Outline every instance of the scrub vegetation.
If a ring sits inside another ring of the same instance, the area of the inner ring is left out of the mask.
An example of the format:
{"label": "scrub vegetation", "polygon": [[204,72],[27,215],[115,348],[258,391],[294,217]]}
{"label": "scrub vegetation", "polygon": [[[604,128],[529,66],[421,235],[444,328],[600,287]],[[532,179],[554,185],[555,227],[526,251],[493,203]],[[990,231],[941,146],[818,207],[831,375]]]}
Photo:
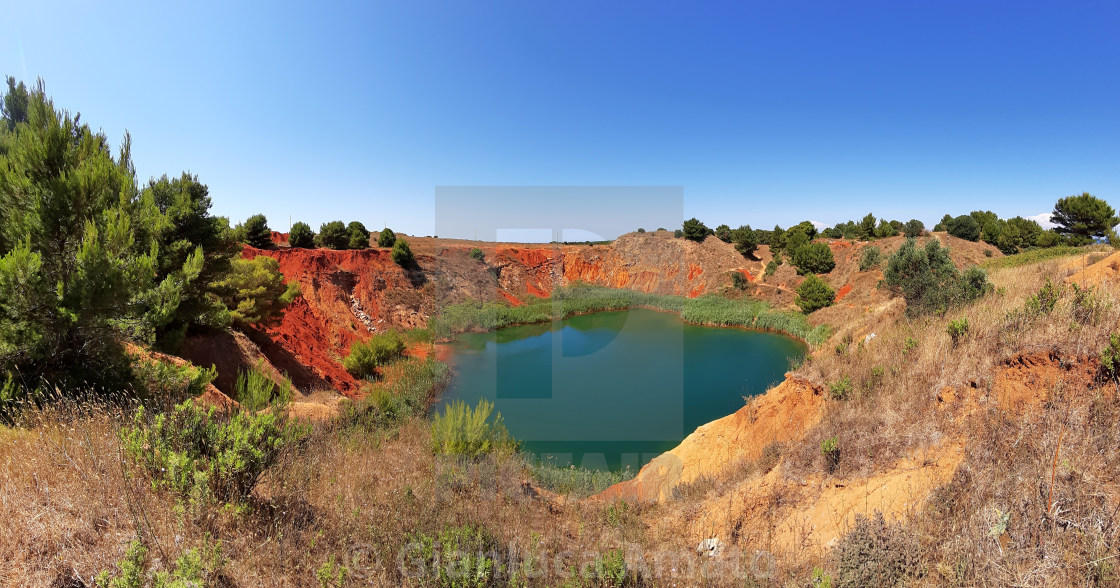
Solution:
{"label": "scrub vegetation", "polygon": [[521,307],[498,303],[479,303],[471,302],[446,306],[432,322],[432,327],[437,337],[447,337],[455,333],[471,331],[488,331],[512,325],[546,322],[577,314],[608,310],[621,310],[636,307],[641,307],[680,313],[685,322],[704,325],[744,327],[776,331],[796,337],[815,345],[827,338],[828,327],[810,325],[801,314],[775,310],[765,302],[745,299],[733,300],[716,295],[707,295],[691,299],[677,296],[643,293],[581,284],[555,289],[550,299],[531,298]]}

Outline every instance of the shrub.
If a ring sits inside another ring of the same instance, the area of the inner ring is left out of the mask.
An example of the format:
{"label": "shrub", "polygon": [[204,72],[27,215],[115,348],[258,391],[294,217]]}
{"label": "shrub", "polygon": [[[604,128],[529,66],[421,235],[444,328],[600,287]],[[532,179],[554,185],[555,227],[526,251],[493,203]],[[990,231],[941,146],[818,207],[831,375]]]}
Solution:
{"label": "shrub", "polygon": [[717,238],[726,243],[731,243],[731,228],[726,224],[721,224],[714,229],[714,234]]}
{"label": "shrub", "polygon": [[450,378],[450,371],[447,364],[431,359],[407,358],[387,368],[392,377],[383,382],[368,386],[365,398],[356,402],[347,402],[341,420],[345,425],[370,431],[395,427],[408,418],[421,415],[427,410],[430,401],[440,391]]}
{"label": "shrub", "polygon": [[980,237],[980,226],[977,220],[970,215],[962,215],[952,219],[947,223],[946,228],[947,232],[951,235],[969,241],[978,241]]}
{"label": "shrub", "polygon": [[794,301],[804,313],[808,314],[825,307],[833,305],[835,297],[835,292],[822,279],[815,275],[809,275],[797,289],[797,297]]}
{"label": "shrub", "polygon": [[626,564],[622,549],[613,548],[602,555],[597,556],[594,562],[589,564],[583,575],[586,579],[601,586],[610,587],[621,587],[631,583],[641,585],[638,577],[630,570]]}
{"label": "shrub", "polygon": [[431,425],[432,443],[432,451],[436,454],[455,455],[476,458],[494,451],[509,450],[516,450],[517,443],[511,439],[499,413],[490,419],[494,405],[485,399],[481,399],[473,409],[461,401],[455,401],[446,406],[443,414],[437,414]]}
{"label": "shrub", "polygon": [[265,215],[261,214],[257,214],[248,218],[242,227],[245,243],[253,247],[263,249],[272,247],[273,243],[271,239],[271,230],[268,225]]}
{"label": "shrub", "polygon": [[737,290],[743,290],[747,287],[748,282],[745,276],[739,271],[734,270],[730,272],[732,287]]}
{"label": "shrub", "polygon": [[476,260],[480,262],[484,262],[484,253],[479,247],[475,247],[470,250],[468,254],[471,258]]}
{"label": "shrub", "polygon": [[886,238],[896,236],[899,232],[897,228],[890,222],[885,219],[881,219],[874,232],[874,236],[877,238]]}
{"label": "shrub", "polygon": [[838,439],[835,435],[822,441],[821,446],[821,454],[825,457],[827,471],[830,475],[837,469],[840,458],[840,449]]}
{"label": "shrub", "polygon": [[148,550],[139,540],[132,540],[123,559],[117,565],[119,573],[113,574],[106,569],[96,576],[95,586],[106,588],[143,588],[150,585],[156,588],[183,588],[211,585],[218,577],[219,572],[226,565],[226,560],[222,554],[221,540],[210,544],[208,533],[205,544],[200,548],[188,549],[181,554],[170,571],[151,573],[147,556]]}
{"label": "shrub", "polygon": [[678,229],[673,232],[675,238],[682,238],[683,236],[683,231],[680,229]]}
{"label": "shrub", "polygon": [[808,273],[820,274],[830,272],[835,266],[833,254],[829,246],[824,243],[810,243],[792,250],[791,262],[797,269],[798,273],[804,275]]}
{"label": "shrub", "polygon": [[123,428],[120,433],[124,451],[146,471],[152,480],[153,487],[164,487],[186,497],[201,499],[212,497],[224,502],[243,502],[250,494],[262,474],[276,461],[283,449],[306,436],[306,428],[288,423],[282,413],[237,411],[230,417],[217,414],[215,407],[205,408],[188,399],[165,414],[159,414],[149,421],[143,408],[138,409],[131,425]]}
{"label": "shrub", "polygon": [[774,257],[768,262],[766,266],[763,274],[763,278],[768,277],[774,273],[781,264],[781,259],[778,257]]}
{"label": "shrub", "polygon": [[925,312],[944,313],[953,305],[974,300],[990,290],[986,272],[978,267],[969,268],[962,277],[949,256],[947,248],[943,248],[936,239],[930,239],[923,248],[918,248],[914,239],[909,239],[888,260],[884,273],[885,283],[891,290],[905,298],[908,312],[914,314]]}
{"label": "shrub", "polygon": [[379,234],[377,243],[379,247],[393,247],[396,241],[396,235],[390,228],[384,228]]}
{"label": "shrub", "polygon": [[391,330],[383,333],[373,335],[368,342],[356,341],[351,345],[350,352],[343,361],[344,368],[352,375],[357,378],[367,378],[376,374],[377,369],[387,364],[401,355],[405,349],[405,344],[401,337],[396,331]]}
{"label": "shrub", "polygon": [[290,229],[288,240],[290,247],[297,248],[313,248],[315,245],[315,236],[308,224],[301,222],[296,222]]}
{"label": "shrub", "polygon": [[859,268],[860,271],[867,271],[879,266],[881,262],[881,250],[875,246],[868,246],[864,251],[861,257]]}
{"label": "shrub", "polygon": [[1071,284],[1073,292],[1073,302],[1071,313],[1074,319],[1080,323],[1085,324],[1096,324],[1102,317],[1106,305],[1095,292],[1095,288],[1091,286],[1083,288],[1075,282]]}
{"label": "shrub", "polygon": [[278,387],[267,374],[263,359],[258,361],[256,366],[247,370],[239,371],[236,383],[236,399],[243,409],[254,412],[264,409],[270,405],[284,406],[292,399],[293,386],[290,380],[286,377],[282,379],[281,383]]}
{"label": "shrub", "polygon": [[[208,369],[186,364],[181,366],[155,358],[132,357],[132,366],[135,382],[151,395],[158,398],[172,398],[176,401],[201,395],[205,390],[207,385],[217,377],[217,369],[213,366]],[[0,406],[4,401],[4,395],[0,392]]]}
{"label": "shrub", "polygon": [[947,332],[951,339],[954,346],[966,337],[969,331],[969,323],[967,318],[961,318],[949,322],[947,328]]}
{"label": "shrub", "polygon": [[907,531],[899,525],[887,525],[881,512],[877,511],[872,519],[857,513],[851,531],[841,539],[836,549],[839,568],[837,587],[888,586],[902,585],[905,580],[920,576],[920,547],[914,534]]}
{"label": "shrub", "polygon": [[318,236],[319,246],[337,250],[344,250],[348,248],[350,241],[350,235],[342,221],[331,221],[321,225]]}
{"label": "shrub", "polygon": [[692,218],[683,222],[682,231],[682,235],[686,238],[693,241],[702,242],[712,231],[696,218]]}
{"label": "shrub", "polygon": [[392,261],[400,266],[405,267],[413,264],[415,260],[407,241],[403,239],[397,239],[392,247],[391,256]]}
{"label": "shrub", "polygon": [[1107,379],[1120,382],[1120,334],[1113,333],[1109,335],[1109,343],[1104,347],[1100,353],[1100,363],[1102,375]]}
{"label": "shrub", "polygon": [[1050,314],[1056,306],[1060,293],[1059,289],[1054,285],[1048,276],[1045,283],[1036,294],[1032,295],[1027,301],[1025,305],[1025,310],[1028,316],[1038,316]]}
{"label": "shrub", "polygon": [[834,383],[830,384],[829,388],[830,396],[836,400],[844,400],[852,391],[852,384],[850,378],[845,376]]}
{"label": "shrub", "polygon": [[249,324],[265,323],[296,298],[300,293],[299,285],[295,281],[285,284],[283,275],[279,271],[279,264],[277,260],[265,255],[259,255],[252,259],[245,259],[239,256],[231,261],[229,273],[214,285],[215,290],[221,293],[222,301],[228,309],[230,318],[234,323]]}
{"label": "shrub", "polygon": [[636,232],[639,233],[646,233],[646,230],[643,228],[639,227]]}
{"label": "shrub", "polygon": [[422,568],[408,571],[424,580],[424,584],[444,588],[481,588],[498,584],[497,572],[501,572],[502,546],[485,528],[475,525],[446,526],[434,536],[422,533],[414,533],[409,536],[408,561]]}

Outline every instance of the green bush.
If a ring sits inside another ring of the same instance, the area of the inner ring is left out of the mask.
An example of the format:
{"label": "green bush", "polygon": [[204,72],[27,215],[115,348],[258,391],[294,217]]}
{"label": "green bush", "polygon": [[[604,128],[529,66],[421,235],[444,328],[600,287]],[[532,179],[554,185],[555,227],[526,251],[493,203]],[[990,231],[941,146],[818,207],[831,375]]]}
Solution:
{"label": "green bush", "polygon": [[446,526],[436,534],[414,533],[409,536],[409,561],[422,567],[409,571],[420,579],[422,585],[444,588],[480,588],[499,585],[503,547],[485,528],[475,525]]}
{"label": "green bush", "polygon": [[763,276],[764,279],[774,274],[782,262],[780,257],[773,257],[767,264],[764,271]]}
{"label": "green bush", "polygon": [[852,382],[848,376],[845,376],[834,383],[830,384],[829,389],[830,395],[833,399],[842,400],[848,397],[852,391]]}
{"label": "green bush", "polygon": [[261,410],[271,405],[283,407],[292,399],[293,385],[287,377],[283,378],[280,385],[276,385],[266,372],[266,368],[263,359],[258,361],[256,366],[247,370],[240,370],[235,384],[236,388],[236,399],[243,409],[253,412]]}
{"label": "green bush", "polygon": [[822,441],[821,446],[821,454],[825,457],[827,471],[830,475],[838,468],[840,457],[840,448],[837,436],[832,436]]}
{"label": "green bush", "polygon": [[313,248],[315,245],[315,235],[312,231],[309,225],[303,222],[297,222],[291,226],[288,238],[289,246],[293,248]]}
{"label": "green bush", "polygon": [[1091,286],[1084,288],[1075,282],[1070,284],[1073,291],[1073,302],[1071,312],[1074,319],[1081,324],[1095,324],[1099,322],[1102,317],[1107,304],[1096,294],[1095,287]]}
{"label": "green bush", "polygon": [[748,281],[742,273],[736,270],[730,271],[730,274],[732,287],[737,290],[745,290],[748,284]]}
{"label": "green bush", "polygon": [[954,346],[966,337],[969,332],[969,323],[966,317],[948,322],[947,331],[951,339]]}
{"label": "green bush", "polygon": [[918,248],[914,239],[909,239],[888,259],[884,274],[884,283],[894,292],[903,296],[907,303],[907,312],[913,315],[928,312],[942,314],[954,305],[969,302],[978,298],[991,289],[986,272],[978,267],[971,267],[962,275],[953,264],[947,248],[943,248],[936,239],[929,239],[923,248]]}
{"label": "green bush", "polygon": [[282,411],[253,413],[248,411],[236,411],[231,416],[219,415],[213,407],[205,408],[188,399],[167,413],[159,414],[150,419],[143,407],[138,409],[131,425],[124,427],[120,433],[124,452],[140,465],[152,480],[153,488],[163,487],[193,500],[213,498],[223,502],[241,503],[248,497],[260,477],[278,458],[284,449],[307,435],[307,429],[288,423]]}
{"label": "green bush", "polygon": [[642,585],[637,574],[629,569],[625,561],[622,549],[613,548],[595,558],[594,562],[590,563],[584,571],[583,578],[600,586],[613,588],[631,585]]}
{"label": "green bush", "polygon": [[350,238],[350,234],[347,230],[346,225],[341,221],[336,220],[321,224],[321,226],[317,237],[319,246],[337,250],[344,250],[349,248]]}
{"label": "green bush", "polygon": [[118,573],[114,574],[106,569],[96,576],[95,585],[101,588],[145,588],[149,586],[156,588],[190,588],[211,585],[227,562],[221,551],[221,541],[210,544],[208,534],[206,543],[200,548],[188,549],[181,554],[170,571],[151,573],[147,556],[148,550],[139,540],[132,540],[123,559],[117,563]]}
{"label": "green bush", "polygon": [[377,243],[379,247],[388,248],[393,247],[397,239],[395,234],[390,228],[384,228],[379,234]]}
{"label": "green bush", "polygon": [[870,246],[863,251],[859,265],[859,271],[867,271],[876,268],[880,265],[882,257],[880,247]]}
{"label": "green bush", "polygon": [[1102,375],[1107,379],[1120,382],[1120,334],[1113,333],[1109,335],[1109,343],[1104,347],[1100,353],[1100,363]]}
{"label": "green bush", "polygon": [[797,272],[802,275],[811,273],[818,274],[831,272],[835,265],[833,254],[829,246],[824,243],[809,243],[792,250],[791,259],[791,264],[797,268]]}
{"label": "green bush", "polygon": [[257,214],[248,218],[242,227],[245,243],[253,247],[264,249],[272,247],[273,243],[271,239],[271,230],[268,225],[265,215],[261,214]]}
{"label": "green bush", "polygon": [[797,298],[794,300],[803,313],[808,314],[825,307],[831,306],[834,302],[835,298],[835,292],[820,277],[810,274],[797,289]]}
{"label": "green bush", "polygon": [[485,256],[483,251],[479,247],[474,247],[468,253],[469,257],[478,261],[483,262]]}
{"label": "green bush", "polygon": [[485,399],[481,399],[473,409],[461,401],[455,401],[445,407],[444,413],[436,415],[431,425],[432,451],[436,454],[455,455],[476,458],[494,451],[509,451],[516,450],[517,444],[509,435],[503,423],[500,412],[490,419],[494,405]]}
{"label": "green bush", "polygon": [[1054,285],[1051,279],[1048,276],[1045,283],[1036,294],[1032,295],[1027,301],[1025,305],[1025,310],[1028,316],[1040,316],[1050,314],[1054,309],[1060,296],[1060,291],[1058,287]]}
{"label": "green bush", "polygon": [[176,401],[201,395],[218,374],[214,366],[208,369],[188,364],[180,366],[170,362],[153,359],[134,357],[132,365],[133,373],[137,384],[151,395],[160,398],[171,398]]}
{"label": "green bush", "polygon": [[349,354],[343,361],[344,368],[352,375],[357,378],[366,378],[376,375],[377,369],[397,358],[404,352],[406,345],[399,333],[392,330],[373,335],[368,342],[356,341],[351,345]]}
{"label": "green bush", "polygon": [[450,379],[450,371],[447,365],[430,358],[424,359],[407,358],[392,366],[393,376],[384,383],[378,383],[368,387],[366,396],[358,402],[346,402],[341,421],[344,425],[368,431],[375,431],[395,427],[408,418],[421,415],[426,412],[430,402]]}
{"label": "green bush", "polygon": [[391,258],[393,262],[400,266],[405,267],[412,265],[415,260],[408,243],[403,239],[397,239],[392,247],[391,254]]}

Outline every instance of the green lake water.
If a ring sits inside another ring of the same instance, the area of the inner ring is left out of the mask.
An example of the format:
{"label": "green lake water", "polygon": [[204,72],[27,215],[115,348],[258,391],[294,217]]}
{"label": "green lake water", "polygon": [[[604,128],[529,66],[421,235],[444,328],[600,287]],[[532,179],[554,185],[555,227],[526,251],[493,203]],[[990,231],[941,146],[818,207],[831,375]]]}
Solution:
{"label": "green lake water", "polygon": [[639,309],[578,315],[557,322],[510,327],[493,332],[461,334],[451,344],[452,380],[436,408],[458,399],[473,405],[482,397],[494,402],[512,436],[522,441],[522,449],[562,465],[572,464],[595,469],[638,468],[657,455],[675,446],[698,426],[734,412],[743,406],[745,397],[756,395],[782,380],[792,361],[804,356],[805,344],[784,335],[733,328],[705,327],[682,323],[678,314]]}

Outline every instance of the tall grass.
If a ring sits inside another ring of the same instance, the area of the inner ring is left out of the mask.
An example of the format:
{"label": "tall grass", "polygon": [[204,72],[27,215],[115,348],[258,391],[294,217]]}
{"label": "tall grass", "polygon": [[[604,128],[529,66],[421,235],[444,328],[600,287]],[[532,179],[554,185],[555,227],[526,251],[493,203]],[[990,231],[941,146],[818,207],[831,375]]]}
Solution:
{"label": "tall grass", "polygon": [[523,306],[513,306],[491,302],[470,302],[446,306],[431,322],[431,327],[437,337],[445,338],[457,333],[469,331],[489,331],[512,325],[546,322],[584,313],[640,307],[680,313],[683,321],[695,324],[742,327],[776,331],[805,340],[812,345],[817,345],[827,338],[828,331],[826,326],[813,327],[802,314],[772,309],[766,302],[751,300],[732,300],[716,295],[708,295],[693,299],[678,296],[647,293],[580,284],[556,289],[550,299],[530,297]]}
{"label": "tall grass", "polygon": [[541,487],[553,492],[579,498],[585,498],[602,492],[614,485],[634,477],[636,472],[628,468],[622,471],[598,470],[572,466],[561,466],[549,461],[542,460],[533,454],[524,453],[520,455],[524,461],[526,469]]}
{"label": "tall grass", "polygon": [[431,359],[407,358],[387,368],[385,381],[370,385],[364,398],[349,405],[342,416],[342,422],[349,425],[356,425],[371,429],[395,427],[408,418],[422,416],[427,410],[430,402],[442,389],[450,379],[450,371],[447,364]]}

